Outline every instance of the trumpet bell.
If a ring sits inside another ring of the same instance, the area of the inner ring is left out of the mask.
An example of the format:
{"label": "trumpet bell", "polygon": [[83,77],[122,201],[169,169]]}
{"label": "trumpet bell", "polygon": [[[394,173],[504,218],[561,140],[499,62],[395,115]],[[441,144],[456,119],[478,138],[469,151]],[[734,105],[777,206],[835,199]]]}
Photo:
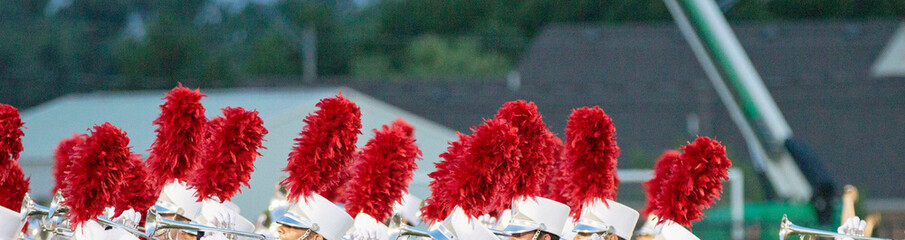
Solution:
{"label": "trumpet bell", "polygon": [[389,226],[389,239],[397,240],[422,239],[433,239],[428,233],[414,228],[410,227],[404,223],[399,215],[395,215],[390,219]]}

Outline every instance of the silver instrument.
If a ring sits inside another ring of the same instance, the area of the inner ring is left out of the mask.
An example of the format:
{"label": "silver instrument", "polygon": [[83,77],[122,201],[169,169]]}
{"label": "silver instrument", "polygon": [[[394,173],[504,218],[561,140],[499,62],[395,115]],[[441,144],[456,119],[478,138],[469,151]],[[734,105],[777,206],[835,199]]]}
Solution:
{"label": "silver instrument", "polygon": [[415,228],[413,228],[404,223],[399,215],[396,215],[391,218],[388,226],[389,228],[389,239],[393,240],[410,239],[433,239],[428,233]]}
{"label": "silver instrument", "polygon": [[220,232],[226,234],[256,239],[263,239],[268,240],[277,238],[270,238],[262,234],[228,229],[219,228],[208,226],[181,222],[163,218],[159,214],[156,210],[152,208],[147,212],[144,229],[148,236],[152,236],[156,231],[164,229],[191,230],[197,231]]}
{"label": "silver instrument", "polygon": [[[59,190],[54,195],[51,203],[49,207],[39,205],[33,201],[27,193],[23,200],[20,210],[23,220],[29,217],[41,216],[40,224],[42,229],[55,235],[70,238],[74,236],[63,215],[69,211],[69,207],[63,205],[64,198]],[[120,228],[134,235],[141,237],[149,237],[139,229],[126,226],[115,222],[107,218],[98,216],[95,220],[102,225]]]}
{"label": "silver instrument", "polygon": [[784,240],[790,236],[800,236],[802,240],[806,239],[806,237],[815,238],[823,238],[846,237],[851,238],[857,240],[893,240],[886,238],[880,238],[868,237],[853,235],[841,234],[834,232],[820,230],[808,228],[803,227],[795,225],[790,221],[788,219],[786,215],[784,215],[781,224],[779,234],[779,239]]}

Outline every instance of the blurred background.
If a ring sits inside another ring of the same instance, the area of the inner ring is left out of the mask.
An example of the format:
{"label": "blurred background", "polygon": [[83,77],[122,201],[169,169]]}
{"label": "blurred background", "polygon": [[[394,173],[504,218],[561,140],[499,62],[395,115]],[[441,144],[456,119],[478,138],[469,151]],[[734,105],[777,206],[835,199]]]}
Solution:
{"label": "blurred background", "polygon": [[[676,148],[700,135],[723,141],[743,185],[745,239],[774,239],[783,212],[799,225],[835,230],[841,216],[843,184],[857,186],[860,200],[853,204],[859,217],[874,213],[879,219],[874,236],[905,238],[905,89],[905,0],[716,0],[797,139],[807,144],[817,166],[819,178],[833,182],[830,189],[815,189],[815,195],[829,194],[828,211],[817,201],[787,199],[770,188],[777,183],[766,178],[752,160],[745,141],[661,0],[558,1],[550,0],[122,0],[3,0],[0,6],[0,102],[26,110],[26,127],[41,118],[63,121],[90,103],[64,105],[69,101],[90,95],[102,103],[121,105],[130,103],[98,92],[146,96],[141,109],[153,110],[164,91],[182,83],[189,87],[237,94],[254,101],[242,89],[318,89],[316,97],[349,88],[362,101],[374,101],[394,114],[424,120],[424,126],[432,127],[436,151],[442,151],[455,130],[464,132],[494,114],[505,101],[523,99],[535,102],[549,127],[561,137],[569,112],[576,107],[600,105],[615,121],[621,153],[619,169],[650,169],[662,151]],[[729,239],[731,220],[730,202],[722,199],[693,230],[704,239]],[[620,189],[619,201],[642,209],[645,197],[639,183],[628,181]],[[52,158],[22,163],[49,171]],[[435,156],[426,156],[419,173],[431,171]],[[67,106],[72,111],[35,115],[56,106]],[[140,119],[141,131],[152,131],[151,118]],[[91,125],[56,131],[64,137]],[[63,138],[37,137],[51,145]],[[135,146],[133,151],[146,155],[147,146]],[[298,129],[307,110],[298,112]],[[269,193],[273,184],[257,185]],[[292,140],[268,138],[269,143]],[[212,106],[208,106],[209,115],[219,112]],[[127,111],[92,114],[131,114]],[[34,185],[52,181],[32,179]]]}

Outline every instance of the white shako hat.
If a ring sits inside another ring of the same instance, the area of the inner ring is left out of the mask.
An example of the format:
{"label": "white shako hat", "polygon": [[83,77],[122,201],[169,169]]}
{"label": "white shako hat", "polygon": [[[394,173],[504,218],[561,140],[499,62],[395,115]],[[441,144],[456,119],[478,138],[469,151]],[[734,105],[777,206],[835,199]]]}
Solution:
{"label": "white shako hat", "polygon": [[589,203],[584,204],[580,217],[573,230],[574,232],[585,233],[590,233],[607,232],[611,229],[614,234],[624,239],[631,239],[634,229],[639,217],[639,212],[629,207],[617,202],[607,199],[605,204],[602,200],[596,200]]}
{"label": "white shako hat", "polygon": [[636,235],[640,236],[645,235],[655,236],[660,230],[660,226],[655,223],[659,220],[658,219],[655,214],[650,213],[652,214],[648,214],[647,219],[643,225],[636,231]]}
{"label": "white shako hat", "polygon": [[577,234],[577,233],[573,231],[574,228],[576,223],[570,218],[567,218],[566,222],[565,222],[563,230],[561,235],[560,236],[561,239],[574,239]]}
{"label": "white shako hat", "polygon": [[701,240],[697,237],[686,228],[682,226],[671,221],[667,221],[659,225],[658,227],[662,227],[660,232],[655,238],[655,240]]}
{"label": "white shako hat", "polygon": [[277,223],[288,226],[308,229],[322,236],[328,240],[340,240],[343,236],[353,225],[353,218],[340,207],[321,196],[315,193],[311,193],[311,195],[305,199],[300,200],[291,207],[283,216],[276,220]]}
{"label": "white shako hat", "polygon": [[165,214],[178,214],[184,217],[191,219],[197,215],[201,207],[201,202],[198,202],[195,195],[196,191],[181,181],[177,179],[172,182],[164,186],[157,201],[154,206],[158,213]]}
{"label": "white shako hat", "polygon": [[[254,224],[240,215],[235,204],[230,201],[225,201],[221,204],[218,200],[212,199],[207,199],[202,202],[197,215],[192,218],[192,223],[209,226],[213,226],[210,221],[221,212],[228,212],[231,216],[233,227],[232,229],[247,232],[254,232],[255,228]],[[239,239],[249,239],[244,237],[239,237]],[[186,231],[192,233],[196,231]]]}
{"label": "white shako hat", "polygon": [[483,225],[478,223],[476,219],[468,217],[460,207],[456,207],[447,219],[441,222],[432,225],[428,233],[433,239],[440,240],[498,240],[499,238]]}
{"label": "white shako hat", "polygon": [[419,214],[421,204],[423,200],[413,195],[409,194],[405,194],[400,202],[395,203],[393,212],[397,215],[401,216],[401,218],[414,224],[416,224],[420,221]]}
{"label": "white shako hat", "polygon": [[541,197],[534,197],[514,200],[512,204],[512,217],[508,225],[503,231],[508,234],[515,234],[538,230],[550,233],[558,236],[562,233],[566,220],[569,216],[570,211],[570,207],[562,203],[549,199]]}
{"label": "white shako hat", "polygon": [[26,222],[22,215],[15,211],[4,207],[0,205],[0,239],[17,239],[18,234],[20,233]]}
{"label": "white shako hat", "polygon": [[348,231],[351,232],[361,230],[363,229],[376,230],[378,235],[376,240],[389,240],[389,227],[378,221],[374,218],[368,214],[360,212],[354,218],[353,228]]}

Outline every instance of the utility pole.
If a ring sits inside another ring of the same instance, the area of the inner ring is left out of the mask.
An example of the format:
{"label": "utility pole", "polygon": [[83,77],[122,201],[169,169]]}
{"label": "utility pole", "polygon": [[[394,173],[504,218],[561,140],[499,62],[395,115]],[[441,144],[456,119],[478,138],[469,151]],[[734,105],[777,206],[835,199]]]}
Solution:
{"label": "utility pole", "polygon": [[272,6],[261,6],[258,9],[267,16],[270,21],[276,25],[278,31],[285,41],[287,41],[292,48],[300,53],[302,74],[303,81],[308,84],[315,83],[317,79],[317,45],[316,26],[312,23],[308,23],[302,30],[292,24],[288,19]]}
{"label": "utility pole", "polygon": [[315,28],[313,24],[307,24],[302,32],[302,64],[303,78],[306,83],[310,84],[315,82],[317,78],[317,40]]}

